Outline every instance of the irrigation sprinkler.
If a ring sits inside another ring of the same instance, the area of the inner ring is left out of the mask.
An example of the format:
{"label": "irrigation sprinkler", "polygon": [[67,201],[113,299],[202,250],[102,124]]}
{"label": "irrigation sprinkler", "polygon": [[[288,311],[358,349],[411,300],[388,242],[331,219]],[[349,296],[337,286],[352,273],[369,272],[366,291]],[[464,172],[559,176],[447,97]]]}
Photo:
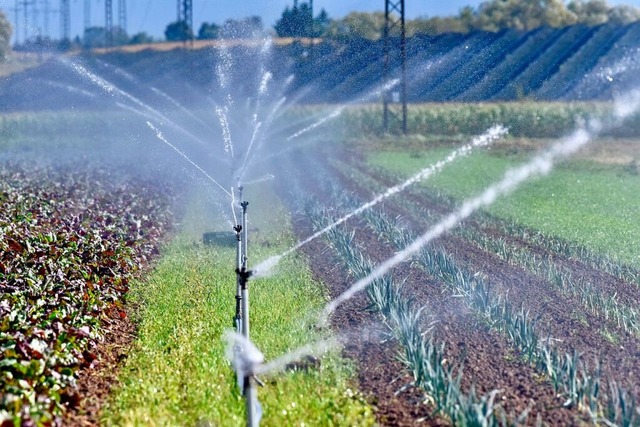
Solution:
{"label": "irrigation sprinkler", "polygon": [[[235,315],[233,321],[233,326],[237,333],[241,334],[244,328],[242,304],[242,288],[240,275],[238,274],[236,282],[236,306]],[[236,233],[237,244],[236,259],[236,271],[240,271],[243,267],[242,246],[242,225],[236,225],[233,229]]]}

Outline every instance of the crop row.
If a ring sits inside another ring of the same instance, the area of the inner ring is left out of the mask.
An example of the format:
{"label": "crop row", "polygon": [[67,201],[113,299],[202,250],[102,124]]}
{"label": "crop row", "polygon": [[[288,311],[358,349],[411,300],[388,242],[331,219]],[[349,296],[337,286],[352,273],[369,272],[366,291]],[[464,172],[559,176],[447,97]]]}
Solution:
{"label": "crop row", "polygon": [[[462,370],[456,373],[451,365],[445,363],[444,344],[436,344],[429,332],[430,326],[425,330],[423,315],[424,307],[416,307],[414,303],[401,294],[401,287],[396,284],[391,276],[388,275],[374,281],[367,289],[367,294],[372,306],[382,315],[384,322],[403,348],[401,359],[413,375],[415,386],[425,391],[429,402],[434,406],[434,413],[443,415],[455,425],[480,425],[491,426],[508,425],[504,411],[500,411],[495,401],[496,391],[479,397],[473,388],[466,395],[461,388]],[[342,261],[355,280],[363,278],[370,274],[374,265],[356,246],[353,241],[355,232],[334,227],[327,235],[327,239],[340,256]],[[321,229],[333,222],[334,218],[328,211],[321,208],[317,202],[306,203],[308,214],[317,229]],[[521,418],[526,418],[526,413]]]}
{"label": "crop row", "polygon": [[[593,35],[598,29],[579,25],[570,27],[564,31],[560,30],[560,33],[551,45],[547,46],[544,52],[539,51],[535,61],[527,62],[528,66],[513,80],[498,93],[493,99],[517,99],[522,97],[531,95],[535,97],[538,90],[545,80],[551,77],[567,59],[582,47]],[[518,89],[522,92],[518,94]]]}
{"label": "crop row", "polygon": [[[605,396],[601,388],[600,370],[589,372],[576,352],[562,354],[554,348],[550,339],[541,339],[537,330],[536,320],[531,318],[528,311],[523,307],[516,309],[511,305],[506,297],[492,295],[491,286],[481,275],[473,274],[460,267],[452,256],[439,249],[431,248],[424,248],[417,257],[419,264],[449,287],[453,293],[462,297],[471,308],[475,309],[488,325],[503,333],[520,350],[522,355],[538,369],[546,374],[556,391],[561,393],[568,399],[564,405],[577,407],[588,412],[594,422],[605,420],[619,425],[636,425],[640,420],[640,416],[632,396],[614,382],[609,383],[611,392]],[[413,241],[413,237],[405,231],[401,231],[394,223],[382,214],[369,211],[367,217],[369,221],[382,237],[397,245],[399,249],[405,247]],[[601,405],[604,399],[606,406]]]}
{"label": "crop row", "polygon": [[[640,269],[620,261],[606,254],[596,252],[581,244],[548,234],[522,225],[513,220],[496,217],[486,212],[482,211],[475,215],[474,220],[480,228],[491,229],[497,229],[510,236],[520,240],[529,245],[540,247],[550,252],[572,260],[578,261],[594,269],[599,270],[623,281],[640,286]],[[449,197],[436,190],[422,186],[420,189],[410,190],[414,196],[430,199],[438,205],[450,209],[455,208],[455,201]],[[437,219],[436,214],[423,205],[419,205],[407,198],[402,198],[395,202],[411,211],[418,212],[423,219]],[[386,188],[370,177],[357,171],[357,169],[351,168],[349,173],[352,177],[368,187],[383,192]],[[459,233],[457,228],[453,233]],[[350,167],[337,165],[339,167]]]}
{"label": "crop row", "polygon": [[596,30],[594,35],[585,43],[566,61],[560,66],[558,72],[554,74],[547,80],[546,80],[536,95],[543,99],[558,98],[563,96],[579,81],[592,69],[598,59],[606,56],[606,53],[611,50],[617,40],[625,34],[631,27],[627,26],[603,25]]}
{"label": "crop row", "polygon": [[[531,318],[524,307],[514,308],[507,298],[493,295],[491,284],[480,275],[471,273],[459,266],[453,257],[441,249],[426,247],[420,251],[415,260],[422,268],[448,286],[452,293],[463,298],[469,307],[473,308],[488,325],[503,333],[530,363],[548,376],[556,391],[567,397],[566,405],[578,407],[587,411],[594,421],[600,420],[604,411],[601,401],[606,399],[607,412],[604,417],[607,421],[624,423],[640,421],[639,415],[632,397],[623,389],[613,382],[610,383],[611,392],[605,397],[601,391],[599,370],[589,372],[576,352],[562,354],[553,347],[551,339],[541,339],[537,331],[536,320]],[[402,229],[385,215],[369,209],[364,216],[379,236],[400,250],[412,243],[414,239],[410,231]],[[354,203],[353,197],[346,199],[341,191],[334,191],[334,197],[346,203]]]}
{"label": "crop row", "polygon": [[583,306],[598,315],[602,316],[607,320],[613,320],[617,326],[636,335],[640,335],[640,311],[619,301],[616,294],[612,295],[606,295],[599,289],[591,283],[572,277],[571,271],[565,267],[558,265],[550,258],[536,255],[524,249],[509,244],[502,238],[497,239],[488,237],[469,228],[465,228],[459,233],[468,240],[475,242],[480,248],[493,253],[513,265],[520,265],[536,275],[544,279],[562,292],[578,299]]}
{"label": "crop row", "polygon": [[110,172],[93,170],[90,174],[79,172],[69,173],[17,168],[12,172],[2,172],[0,180],[0,197],[3,207],[0,218],[0,423],[20,425],[55,423],[67,407],[75,405],[80,397],[74,389],[80,368],[92,365],[97,357],[96,348],[103,336],[102,321],[107,318],[126,318],[122,299],[134,274],[155,255],[160,240],[170,223],[169,199],[157,185],[146,185],[136,189]]}
{"label": "crop row", "polygon": [[[508,126],[510,135],[514,137],[539,138],[557,138],[565,136],[580,124],[592,118],[606,119],[611,111],[610,107],[603,104],[589,103],[557,104],[549,103],[489,103],[485,104],[422,104],[409,106],[407,119],[408,133],[421,135],[444,136],[478,135],[498,123]],[[348,136],[358,137],[369,134],[380,134],[382,130],[382,112],[380,106],[363,106],[348,107],[338,120]],[[627,121],[629,126],[619,127],[606,132],[606,136],[627,137],[638,136],[640,114]],[[391,128],[391,133],[399,131],[399,128]]]}

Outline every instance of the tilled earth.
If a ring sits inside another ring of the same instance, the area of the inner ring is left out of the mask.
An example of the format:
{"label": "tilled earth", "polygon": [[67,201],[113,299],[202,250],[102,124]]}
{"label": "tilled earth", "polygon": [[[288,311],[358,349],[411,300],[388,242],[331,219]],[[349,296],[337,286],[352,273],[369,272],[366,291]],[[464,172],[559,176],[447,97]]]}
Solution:
{"label": "tilled earth", "polygon": [[[405,279],[404,292],[436,322],[432,331],[435,341],[445,345],[446,362],[463,369],[462,389],[469,390],[473,387],[482,395],[497,389],[497,399],[507,415],[513,419],[524,412],[528,413],[527,424],[566,425],[588,425],[592,420],[583,408],[566,404],[567,398],[556,392],[547,377],[528,362],[502,333],[490,328],[461,298],[457,298],[441,283],[413,264],[407,263],[396,269],[394,276],[400,281]],[[622,384],[637,399],[640,395],[637,385],[640,378],[640,341],[637,335],[626,331],[602,313],[585,309],[576,298],[561,292],[544,278],[534,274],[522,266],[504,261],[495,254],[481,249],[457,232],[436,240],[435,245],[454,256],[457,262],[473,273],[478,273],[490,281],[493,293],[508,298],[514,307],[521,307],[537,319],[537,329],[551,338],[561,352],[581,354],[583,363],[591,369],[600,368],[602,389],[610,383]],[[413,379],[399,360],[399,346],[388,338],[377,314],[367,311],[368,299],[362,293],[342,306],[333,317],[333,326],[338,331],[358,338],[349,340],[344,353],[357,362],[359,386],[376,408],[379,422],[384,425],[446,425],[447,421],[434,414],[423,391],[406,386]],[[372,192],[363,186],[361,176],[383,188],[394,185],[397,181],[368,169],[355,154],[345,153],[341,167],[318,163],[318,158],[298,156],[293,164],[297,170],[298,181],[304,192],[316,198],[331,209],[335,203],[324,182],[329,174],[347,194],[360,202],[372,199]],[[509,233],[495,220],[476,221],[472,219],[463,224],[490,239],[503,239],[516,247],[547,258],[595,286],[598,291],[607,294],[617,293],[625,304],[638,306],[640,294],[636,285],[594,268],[585,261],[563,255]],[[417,235],[427,230],[433,221],[411,207],[417,206],[443,215],[453,209],[449,204],[418,189],[384,203],[382,208],[389,216],[402,218],[402,225]],[[336,297],[353,282],[339,258],[324,239],[317,239],[304,248],[316,276],[328,286],[331,297]],[[391,257],[396,249],[381,239],[363,220],[353,219],[346,226],[356,230],[355,244],[373,261],[379,262]],[[302,214],[297,217],[296,232],[301,239],[312,232],[310,220]],[[353,174],[340,172],[353,169]]]}

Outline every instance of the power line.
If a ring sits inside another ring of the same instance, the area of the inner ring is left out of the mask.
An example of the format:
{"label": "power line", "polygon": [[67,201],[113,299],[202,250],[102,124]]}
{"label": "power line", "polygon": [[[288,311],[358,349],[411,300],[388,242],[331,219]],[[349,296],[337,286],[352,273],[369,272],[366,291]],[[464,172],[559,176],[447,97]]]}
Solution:
{"label": "power line", "polygon": [[84,15],[84,30],[86,34],[87,29],[91,27],[91,0],[84,0],[84,11],[83,9]]}
{"label": "power line", "polygon": [[105,35],[106,39],[105,42],[108,47],[113,45],[113,7],[112,0],[105,0]]}
{"label": "power line", "polygon": [[[390,104],[401,102],[401,119],[403,133],[407,134],[407,93],[406,70],[406,42],[405,19],[405,0],[385,0],[385,21],[383,37],[384,41],[384,68],[383,72],[384,78],[384,84],[387,85],[392,77],[392,54],[399,54],[400,70],[400,88],[399,99],[394,95],[398,92],[391,92],[392,89],[387,89],[383,95],[383,124],[385,132],[389,130],[389,117],[398,118],[391,109]],[[395,45],[395,37],[392,33],[399,28],[399,52]]]}
{"label": "power line", "polygon": [[60,0],[61,37],[62,41],[70,41],[70,29],[71,19],[70,4],[70,0]]}
{"label": "power line", "polygon": [[127,30],[127,15],[126,0],[118,0],[118,25],[121,31],[126,34]]}
{"label": "power line", "polygon": [[184,22],[188,28],[191,35],[191,40],[193,43],[193,36],[194,32],[193,25],[193,7],[192,0],[177,0],[177,10],[178,14],[177,19],[178,22]]}

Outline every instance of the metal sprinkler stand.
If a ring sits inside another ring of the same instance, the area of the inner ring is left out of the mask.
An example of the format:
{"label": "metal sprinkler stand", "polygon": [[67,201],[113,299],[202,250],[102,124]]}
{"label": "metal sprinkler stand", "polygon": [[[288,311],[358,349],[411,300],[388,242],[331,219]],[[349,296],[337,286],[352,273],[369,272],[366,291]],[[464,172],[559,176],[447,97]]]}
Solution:
{"label": "metal sprinkler stand", "polygon": [[243,231],[242,256],[242,262],[241,266],[246,270],[248,267],[247,263],[248,259],[247,253],[248,239],[247,214],[247,209],[250,202],[244,201],[241,203],[242,211],[242,227]]}
{"label": "metal sprinkler stand", "polygon": [[243,315],[243,322],[242,334],[245,338],[249,339],[249,315],[248,280],[252,276],[252,271],[247,271],[244,267],[240,267],[242,268],[236,269],[239,285],[240,283],[242,302],[242,306],[241,310]]}
{"label": "metal sprinkler stand", "polygon": [[[246,408],[247,422],[247,427],[258,427],[260,416],[259,404],[257,400],[257,391],[255,385],[257,380],[252,372],[247,372],[244,377],[243,384],[243,388]],[[242,293],[242,312],[243,316],[242,329],[242,335],[249,341],[249,304],[248,281],[252,274],[252,272],[243,267],[236,270]]]}
{"label": "metal sprinkler stand", "polygon": [[[242,333],[244,327],[243,326],[242,294],[242,289],[240,276],[238,275],[236,283],[236,309],[233,321],[233,326],[237,333]],[[233,229],[236,233],[237,242],[236,271],[238,271],[243,268],[242,241],[242,231],[243,227],[240,225],[236,225]]]}

